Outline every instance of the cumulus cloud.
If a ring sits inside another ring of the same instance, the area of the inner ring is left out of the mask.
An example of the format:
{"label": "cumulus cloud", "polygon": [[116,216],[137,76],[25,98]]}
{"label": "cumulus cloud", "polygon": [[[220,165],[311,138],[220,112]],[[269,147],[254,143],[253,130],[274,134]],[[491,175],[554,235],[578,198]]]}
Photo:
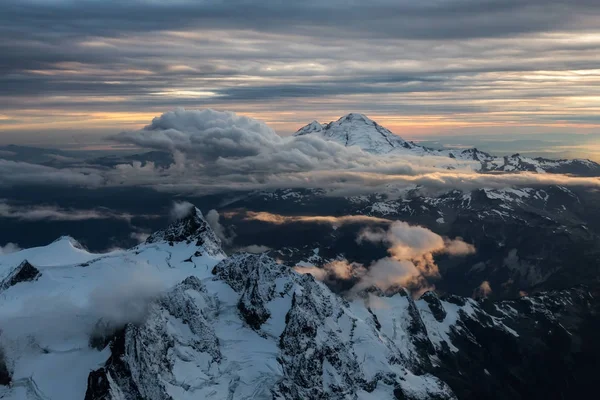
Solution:
{"label": "cumulus cloud", "polygon": [[5,254],[9,254],[21,250],[19,246],[15,243],[9,242],[4,245],[0,245],[0,255]]}
{"label": "cumulus cloud", "polygon": [[113,329],[121,327],[128,323],[141,323],[147,315],[150,302],[158,296],[165,288],[164,282],[156,276],[140,270],[135,270],[109,280],[96,288],[90,293],[87,307],[95,316],[99,320],[103,321],[104,325]]}
{"label": "cumulus cloud", "polygon": [[359,243],[363,241],[376,242],[381,242],[389,246],[388,251],[394,260],[411,260],[415,265],[425,276],[438,277],[439,273],[438,269],[434,262],[433,257],[436,254],[446,254],[454,256],[461,256],[475,253],[474,246],[463,241],[459,238],[453,239],[445,238],[424,227],[409,224],[402,221],[394,221],[386,232],[380,229],[375,230],[368,228],[361,231],[357,240]]}
{"label": "cumulus cloud", "polygon": [[[54,206],[19,206],[6,203],[0,202],[0,218],[7,218],[16,219],[24,221],[75,221],[88,220],[111,219],[125,220],[129,222],[133,216],[127,213],[119,213],[106,209],[101,208],[92,210],[70,209],[66,209]],[[153,217],[151,216],[144,216],[140,215],[139,217]]]}
{"label": "cumulus cloud", "polygon": [[224,245],[231,246],[235,237],[235,233],[230,230],[229,231],[221,224],[219,220],[220,218],[219,213],[215,209],[211,209],[205,216],[206,220],[214,232]]}
{"label": "cumulus cloud", "polygon": [[415,265],[414,263],[408,260],[400,260],[389,257],[378,260],[371,264],[367,270],[367,272],[352,289],[353,293],[371,287],[377,287],[384,291],[397,287],[403,287],[408,289],[413,292],[421,292],[432,287]]}
{"label": "cumulus cloud", "polygon": [[341,280],[348,281],[353,285],[349,293],[356,293],[370,287],[377,287],[384,291],[397,287],[403,287],[418,295],[424,291],[433,288],[431,281],[440,278],[439,270],[434,258],[435,255],[444,254],[451,256],[463,256],[475,253],[475,247],[459,238],[452,239],[443,237],[424,227],[413,225],[400,221],[386,221],[391,224],[385,229],[375,228],[364,228],[357,237],[357,243],[368,242],[386,244],[390,256],[374,261],[367,267],[358,263],[351,263],[346,260],[335,260],[320,267],[312,266],[295,266],[295,271],[304,274],[309,273],[319,280],[329,283],[334,283]]}
{"label": "cumulus cloud", "polygon": [[493,293],[492,292],[492,291],[489,281],[483,281],[474,291],[472,297],[476,299],[482,299],[486,298]]}
{"label": "cumulus cloud", "polygon": [[427,289],[430,285],[428,279],[438,279],[441,275],[433,257],[438,254],[446,254],[452,256],[464,256],[475,252],[474,246],[465,242],[461,238],[449,239],[441,236],[424,227],[412,225],[401,221],[394,221],[387,230],[366,228],[361,231],[357,239],[359,243],[364,241],[387,244],[390,257],[377,261],[369,267],[367,274],[355,288],[359,290],[374,285],[383,289],[399,285],[413,289]]}
{"label": "cumulus cloud", "polygon": [[217,111],[209,109],[201,110],[186,110],[181,108],[163,114],[159,117],[154,118],[151,124],[138,131],[122,132],[112,138],[117,141],[135,144],[139,146],[165,150],[175,150],[210,160],[214,160],[221,157],[245,157],[254,156],[284,140],[263,122],[227,111]]}

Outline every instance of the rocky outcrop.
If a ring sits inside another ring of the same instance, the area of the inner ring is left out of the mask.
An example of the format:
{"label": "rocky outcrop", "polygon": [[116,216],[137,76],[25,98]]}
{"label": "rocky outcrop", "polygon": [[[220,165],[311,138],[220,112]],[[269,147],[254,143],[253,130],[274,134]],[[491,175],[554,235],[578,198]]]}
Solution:
{"label": "rocky outcrop", "polygon": [[147,238],[146,243],[166,242],[172,244],[178,242],[193,243],[202,248],[207,255],[214,257],[225,256],[221,246],[221,242],[204,218],[201,211],[198,208],[191,206],[187,215],[171,224],[166,229],[155,232]]}
{"label": "rocky outcrop", "polygon": [[41,272],[26,260],[25,259],[22,263],[9,273],[7,277],[0,281],[0,292],[9,288],[19,283],[24,282],[29,282],[37,280],[41,276]]}
{"label": "rocky outcrop", "polygon": [[[577,381],[576,363],[592,345],[586,324],[597,317],[596,298],[583,288],[549,293],[503,302],[481,301],[427,292],[415,301],[403,288],[385,292],[372,287],[351,298],[343,298],[309,275],[300,275],[266,255],[240,253],[222,261],[214,267],[212,281],[190,277],[152,303],[147,321],[137,326],[129,325],[113,337],[111,344],[112,355],[104,367],[90,373],[86,400],[131,398],[136,399],[178,399],[186,396],[226,398],[327,399],[373,396],[392,399],[410,399],[551,398],[555,395],[566,396],[590,387],[591,381]],[[544,389],[529,383],[546,381]]]}
{"label": "rocky outcrop", "polygon": [[11,375],[9,371],[4,352],[4,351],[0,346],[0,385],[8,386],[11,382]]}

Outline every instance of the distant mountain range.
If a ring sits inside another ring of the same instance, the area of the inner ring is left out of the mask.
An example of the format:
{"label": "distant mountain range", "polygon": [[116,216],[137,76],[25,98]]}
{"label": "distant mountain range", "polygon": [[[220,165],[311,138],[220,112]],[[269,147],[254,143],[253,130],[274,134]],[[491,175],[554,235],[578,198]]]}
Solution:
{"label": "distant mountain range", "polygon": [[335,121],[323,125],[315,120],[297,131],[293,136],[316,135],[346,146],[357,146],[367,152],[380,155],[386,155],[390,154],[399,155],[405,154],[422,156],[427,155],[446,157],[456,160],[471,161],[477,161],[482,165],[477,169],[482,172],[513,172],[526,171],[544,173],[557,173],[572,174],[580,176],[600,176],[600,165],[590,160],[583,159],[567,160],[563,159],[559,160],[526,157],[516,154],[501,157],[492,155],[474,148],[461,150],[449,149],[441,150],[425,147],[403,139],[364,115],[356,113],[350,113]]}
{"label": "distant mountain range", "polygon": [[[204,210],[217,209],[206,217],[192,205],[133,248],[94,253],[67,235],[47,245],[0,255],[0,400],[31,400],[342,399],[438,400],[443,399],[562,399],[586,397],[596,392],[600,306],[600,194],[595,188],[531,182],[513,187],[478,187],[467,191],[449,188],[430,193],[417,184],[389,186],[385,192],[343,196],[320,188],[292,188],[198,195],[194,199]],[[361,114],[350,114],[325,125],[313,121],[294,135],[317,135],[345,146],[356,146],[376,157],[433,157],[443,169],[471,167],[481,174],[560,173],[578,176],[600,176],[600,165],[588,160],[552,160],[519,156],[496,157],[476,149],[436,150],[404,140]],[[442,242],[455,237],[476,249],[460,257],[433,251],[429,255],[439,269],[439,276],[426,276],[426,286],[414,291],[398,284],[357,286],[355,277],[318,281],[320,271],[340,260],[370,271],[375,262],[391,255],[384,229],[398,220],[439,237]],[[44,192],[33,190],[31,196],[67,205],[63,212],[82,202],[109,204],[133,215],[140,212],[151,213],[171,200],[170,195],[137,188],[56,191],[51,188]],[[8,157],[51,165],[82,165],[107,169],[126,162],[169,166],[173,155],[161,151],[87,158],[14,146],[0,148]],[[18,229],[30,236],[43,229],[61,233],[65,225],[48,221],[39,222],[13,221],[5,231],[7,237]],[[115,235],[110,226],[129,238],[132,220],[76,232],[94,238]],[[366,243],[357,240],[367,226],[382,240]],[[29,191],[13,187],[11,196],[23,202]],[[346,217],[356,217],[355,222],[340,224],[326,222]],[[298,267],[310,268],[311,273],[300,274]],[[261,212],[269,218],[251,218]]]}

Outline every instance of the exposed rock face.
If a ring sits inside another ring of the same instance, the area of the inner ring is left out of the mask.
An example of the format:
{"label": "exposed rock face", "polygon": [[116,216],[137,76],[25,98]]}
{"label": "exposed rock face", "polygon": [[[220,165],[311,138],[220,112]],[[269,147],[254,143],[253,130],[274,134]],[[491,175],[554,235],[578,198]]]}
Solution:
{"label": "exposed rock face", "polygon": [[[206,398],[210,395],[216,398],[331,399],[361,398],[418,399],[544,398],[571,394],[577,378],[573,365],[589,342],[580,329],[588,318],[594,318],[595,297],[583,288],[494,303],[451,296],[441,299],[432,291],[415,301],[402,289],[386,293],[369,289],[350,299],[340,297],[309,275],[299,275],[265,255],[237,254],[216,265],[213,271],[214,279],[203,281],[191,276],[152,304],[149,318],[140,326],[128,326],[113,338],[111,357],[104,367],[90,374],[86,399],[119,399],[118,393],[130,398],[157,399]],[[528,383],[546,381],[545,388],[532,389]],[[577,382],[582,390],[593,382]]]}
{"label": "exposed rock face", "polygon": [[32,265],[26,260],[25,260],[11,272],[9,273],[7,277],[0,282],[0,292],[9,288],[10,287],[22,282],[27,282],[34,281],[40,277],[41,275],[40,271]]}
{"label": "exposed rock face", "polygon": [[436,294],[432,291],[428,291],[421,296],[421,299],[425,301],[429,306],[429,308],[432,314],[438,322],[443,322],[447,314],[440,300]]}
{"label": "exposed rock face", "polygon": [[218,256],[224,256],[221,246],[221,241],[210,228],[207,222],[204,218],[201,211],[195,207],[191,207],[188,215],[170,225],[166,229],[158,231],[149,236],[145,243],[168,242],[168,243],[179,242],[191,243],[195,241],[197,246],[202,246],[208,255],[215,257]]}
{"label": "exposed rock face", "polygon": [[5,357],[4,352],[4,351],[0,346],[0,385],[4,385],[5,386],[10,384],[11,382],[11,376],[7,366]]}
{"label": "exposed rock face", "polygon": [[[150,242],[126,251],[96,256],[69,245],[56,252],[56,243],[45,250],[56,259],[66,251],[65,263],[41,264],[36,268],[25,261],[17,267],[5,262],[3,285],[7,284],[0,297],[7,309],[19,310],[23,300],[31,295],[67,293],[82,304],[99,282],[110,282],[111,271],[129,268],[144,273],[154,272],[167,285],[142,299],[143,317],[115,322],[105,313],[80,321],[67,306],[69,329],[48,332],[45,320],[32,335],[21,334],[41,316],[16,313],[14,327],[4,323],[0,351],[0,399],[100,400],[255,399],[521,399],[584,398],[595,390],[600,346],[596,337],[600,326],[599,292],[595,286],[545,292],[505,301],[480,300],[428,291],[416,300],[401,286],[384,290],[372,286],[348,296],[340,295],[311,275],[302,275],[265,254],[240,253],[224,259],[215,236],[195,209],[190,215],[154,236]],[[482,192],[481,204],[496,200],[497,192]],[[31,253],[39,260],[46,259],[43,247]],[[322,255],[318,248],[311,250],[315,260]]]}

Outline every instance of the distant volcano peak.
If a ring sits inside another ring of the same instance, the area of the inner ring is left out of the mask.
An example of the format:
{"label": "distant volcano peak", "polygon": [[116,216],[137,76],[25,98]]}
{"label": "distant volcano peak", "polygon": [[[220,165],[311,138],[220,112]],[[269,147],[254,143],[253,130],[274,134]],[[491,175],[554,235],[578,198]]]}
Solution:
{"label": "distant volcano peak", "polygon": [[324,125],[316,121],[310,123],[297,131],[294,136],[301,136],[309,134],[317,134],[328,140],[334,141],[347,147],[352,146],[357,146],[365,151],[376,154],[385,154],[399,148],[410,149],[415,146],[411,143],[406,141],[363,114],[359,113],[350,113],[341,117],[337,120]]}

